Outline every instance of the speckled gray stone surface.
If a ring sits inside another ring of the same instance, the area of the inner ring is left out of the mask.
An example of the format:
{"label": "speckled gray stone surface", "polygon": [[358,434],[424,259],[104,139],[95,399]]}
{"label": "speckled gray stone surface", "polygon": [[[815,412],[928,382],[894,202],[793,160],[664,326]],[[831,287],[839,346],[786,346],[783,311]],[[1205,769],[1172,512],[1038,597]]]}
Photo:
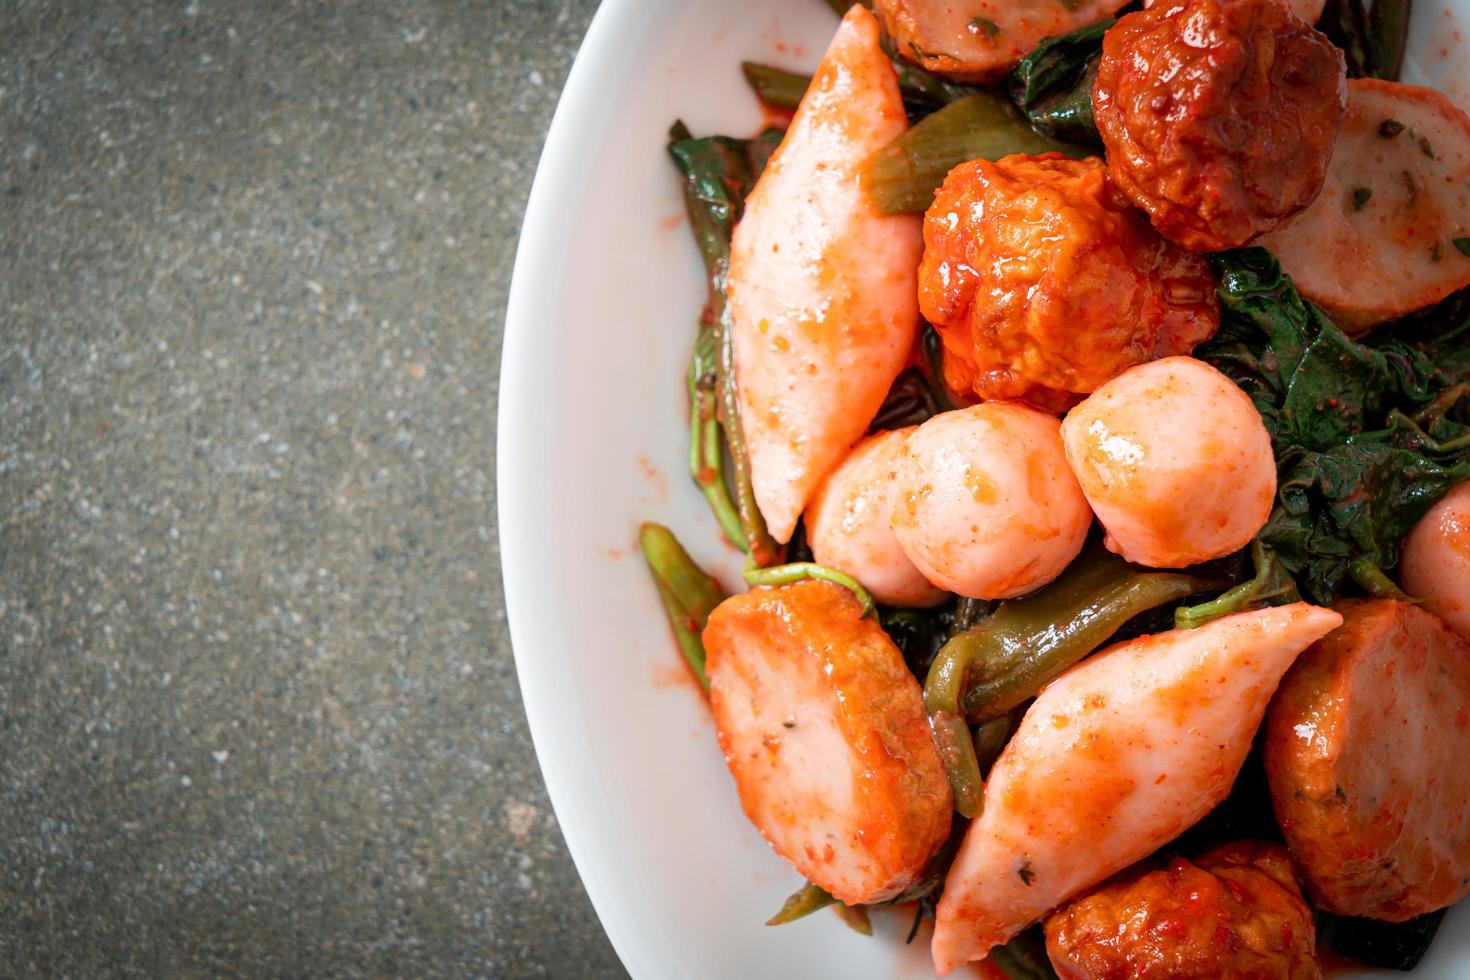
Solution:
{"label": "speckled gray stone surface", "polygon": [[506,634],[496,543],[493,441],[500,333],[515,238],[542,136],[594,0],[453,2],[6,1],[0,17],[0,975],[622,976],[564,850],[527,736]]}

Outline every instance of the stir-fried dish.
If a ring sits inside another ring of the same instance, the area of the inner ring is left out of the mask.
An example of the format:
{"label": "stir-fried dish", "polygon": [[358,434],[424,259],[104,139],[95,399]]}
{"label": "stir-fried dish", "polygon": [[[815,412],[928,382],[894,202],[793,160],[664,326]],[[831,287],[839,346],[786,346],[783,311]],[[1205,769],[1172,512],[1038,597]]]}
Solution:
{"label": "stir-fried dish", "polygon": [[746,815],[793,871],[795,889],[773,926],[832,905],[859,931],[878,906],[909,916],[941,975],[973,962],[988,977],[1317,978],[1324,956],[1410,970],[1429,947],[1445,910],[1470,892],[1470,314],[1470,118],[1439,92],[1397,81],[1410,13],[1399,0],[1159,0],[1139,8],[1114,0],[875,0],[833,4],[842,18],[814,76],[748,63],[743,70],[774,124],[754,136],[697,136],[675,123],[669,142],[709,281],[688,367],[690,472],[727,541],[747,555],[739,594],[695,565],[667,528],[645,523],[641,542],[680,650],[708,695],[718,739]]}

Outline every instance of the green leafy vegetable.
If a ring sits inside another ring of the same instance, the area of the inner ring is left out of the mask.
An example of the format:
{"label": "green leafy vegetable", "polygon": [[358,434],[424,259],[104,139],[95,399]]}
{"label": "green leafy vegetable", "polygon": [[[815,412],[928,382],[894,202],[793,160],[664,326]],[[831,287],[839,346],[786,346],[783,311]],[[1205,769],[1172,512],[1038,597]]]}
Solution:
{"label": "green leafy vegetable", "polygon": [[773,108],[795,110],[811,81],[810,76],[788,71],[772,66],[751,62],[742,62],[741,66],[744,76],[761,102]]}
{"label": "green leafy vegetable", "polygon": [[1092,94],[1100,58],[1103,33],[1117,21],[1107,20],[1061,36],[1047,39],[1018,63],[1011,73],[1008,86],[1011,97],[1022,113],[1037,130],[1055,138],[1081,144],[1097,145],[1101,142],[1094,122]]}
{"label": "green leafy vegetable", "polygon": [[[777,561],[781,549],[767,531],[754,497],[733,380],[733,339],[725,323],[725,290],[732,231],[742,212],[745,199],[782,137],[780,130],[768,129],[749,141],[720,136],[695,139],[681,122],[671,129],[668,150],[683,178],[683,192],[692,230],[708,273],[708,300],[699,324],[689,370],[691,448],[689,470],[727,536],[749,554],[754,563],[764,565]],[[731,463],[727,474],[724,460],[727,453]]]}
{"label": "green leafy vegetable", "polygon": [[1360,579],[1396,566],[1402,539],[1415,522],[1454,485],[1470,476],[1470,426],[1456,414],[1470,383],[1470,296],[1462,292],[1432,309],[1375,333],[1370,343],[1350,340],[1317,307],[1303,301],[1270,252],[1252,247],[1211,257],[1220,277],[1221,331],[1195,352],[1231,377],[1253,400],[1271,434],[1278,465],[1278,498],[1260,538],[1310,601],[1330,604],[1350,575]]}
{"label": "green leafy vegetable", "polygon": [[1001,94],[981,91],[950,104],[922,120],[875,153],[864,165],[861,178],[867,191],[883,212],[891,214],[923,211],[932,203],[935,192],[951,169],[961,163],[980,158],[993,160],[1011,153],[1039,153],[1056,150],[1075,156],[1086,155],[1084,150],[1036,133]]}
{"label": "green leafy vegetable", "polygon": [[640,527],[640,547],[653,577],[680,650],[701,686],[708,692],[709,683],[705,674],[705,654],[701,636],[710,614],[727,596],[719,583],[696,564],[671,532],[663,526],[649,522]]}
{"label": "green leafy vegetable", "polygon": [[1317,27],[1344,51],[1349,77],[1366,77],[1395,80],[1399,77],[1406,46],[1411,0],[1375,0],[1365,4],[1364,0],[1328,0]]}

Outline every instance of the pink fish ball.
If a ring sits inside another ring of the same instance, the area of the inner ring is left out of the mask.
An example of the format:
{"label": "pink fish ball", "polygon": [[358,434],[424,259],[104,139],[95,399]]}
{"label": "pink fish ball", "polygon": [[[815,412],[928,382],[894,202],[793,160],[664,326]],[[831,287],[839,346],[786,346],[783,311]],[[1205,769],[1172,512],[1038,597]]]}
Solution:
{"label": "pink fish ball", "polygon": [[1151,567],[1179,568],[1223,556],[1245,547],[1267,521],[1276,492],[1276,468],[1269,435],[1252,401],[1222,373],[1202,361],[1178,355],[1132,367],[1111,380],[1070,411],[1061,427],[1066,456],[1089,503],[1107,532],[1105,545],[1131,562]]}
{"label": "pink fish ball", "polygon": [[1406,540],[1401,560],[1401,585],[1410,595],[1424,598],[1423,607],[1443,620],[1460,635],[1470,639],[1470,483],[1462,483],[1453,489],[1416,523]]}
{"label": "pink fish ball", "polygon": [[851,574],[880,602],[902,606],[928,606],[943,600],[945,593],[933,586],[905,555],[895,535],[891,519],[896,498],[894,473],[905,439],[914,427],[876,433],[858,444],[833,473],[829,475],[805,515],[808,542],[816,562]]}
{"label": "pink fish ball", "polygon": [[1081,551],[1092,516],[1063,453],[1057,418],[1015,402],[988,402],[934,416],[907,437],[895,469],[896,497],[892,523],[900,547],[927,580],[942,588],[971,598],[998,599],[1026,594],[1053,580]]}

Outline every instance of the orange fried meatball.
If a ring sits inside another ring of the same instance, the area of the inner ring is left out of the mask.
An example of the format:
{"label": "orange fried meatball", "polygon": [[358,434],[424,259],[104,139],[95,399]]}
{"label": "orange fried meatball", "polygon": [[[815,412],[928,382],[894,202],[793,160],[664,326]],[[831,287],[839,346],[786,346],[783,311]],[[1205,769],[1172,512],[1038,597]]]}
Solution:
{"label": "orange fried meatball", "polygon": [[1194,861],[1173,857],[1165,868],[1124,875],[1054,912],[1045,923],[1048,954],[1061,980],[1125,980],[1144,976],[1156,980],[1190,980],[1225,977],[1237,980],[1305,980],[1322,976],[1314,958],[1314,923],[1294,876],[1289,857],[1282,847],[1258,842],[1242,842],[1220,846]]}
{"label": "orange fried meatball", "polygon": [[1101,159],[1070,160],[1050,152],[1040,156],[1010,155],[997,161],[975,160],[952,169],[926,214],[919,290],[920,308],[944,340],[944,376],[954,391],[987,399],[1021,399],[1059,413],[1130,366],[1164,356],[1187,353],[1216,330],[1219,316],[1213,277],[1202,258],[1165,242],[1109,182]]}
{"label": "orange fried meatball", "polygon": [[1341,51],[1277,0],[1183,0],[1128,14],[1106,33],[1093,95],[1095,119],[1104,143],[1111,176],[1131,200],[1150,213],[1154,226],[1169,240],[1202,252],[1238,247],[1308,207],[1320,192],[1346,105],[1345,59]]}

